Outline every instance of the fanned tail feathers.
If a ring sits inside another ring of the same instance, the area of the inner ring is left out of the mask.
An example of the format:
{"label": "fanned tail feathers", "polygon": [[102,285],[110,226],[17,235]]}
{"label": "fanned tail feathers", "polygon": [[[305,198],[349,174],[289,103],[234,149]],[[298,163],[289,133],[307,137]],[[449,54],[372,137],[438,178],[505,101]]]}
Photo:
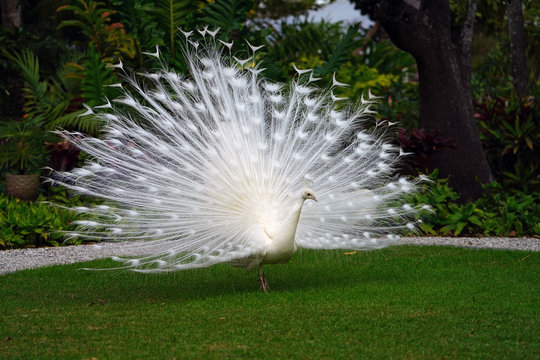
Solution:
{"label": "fanned tail feathers", "polygon": [[53,181],[79,193],[107,200],[105,205],[73,208],[76,212],[88,214],[90,220],[77,221],[78,229],[68,235],[107,240],[127,240],[147,255],[135,260],[126,260],[125,266],[148,271],[162,271],[208,266],[216,263],[249,257],[260,252],[264,244],[250,236],[251,226],[260,224],[270,231],[278,231],[284,217],[308,182],[320,201],[307,203],[302,211],[296,235],[296,245],[306,248],[329,249],[367,249],[385,246],[396,241],[401,230],[415,227],[415,217],[419,208],[403,203],[403,198],[415,190],[417,183],[404,178],[390,178],[401,155],[399,148],[386,141],[384,125],[368,131],[374,100],[372,96],[355,106],[340,106],[331,89],[322,90],[298,78],[288,85],[269,83],[260,77],[258,66],[246,68],[242,59],[234,60],[212,40],[207,44],[185,54],[191,77],[182,76],[165,68],[139,77],[126,76],[126,82],[132,90],[112,102],[113,111],[96,113],[107,125],[102,138],[91,138],[78,133],[61,132],[74,145],[90,155],[90,160],[81,168],[65,173],[55,173]]}

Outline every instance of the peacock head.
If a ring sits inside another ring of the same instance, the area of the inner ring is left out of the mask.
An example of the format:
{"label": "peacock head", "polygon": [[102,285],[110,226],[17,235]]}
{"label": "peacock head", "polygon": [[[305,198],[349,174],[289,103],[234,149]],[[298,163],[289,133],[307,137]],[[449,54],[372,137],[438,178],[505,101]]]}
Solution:
{"label": "peacock head", "polygon": [[311,189],[307,188],[304,192],[302,196],[303,199],[306,200],[310,199],[315,201],[318,202],[318,201],[313,192]]}

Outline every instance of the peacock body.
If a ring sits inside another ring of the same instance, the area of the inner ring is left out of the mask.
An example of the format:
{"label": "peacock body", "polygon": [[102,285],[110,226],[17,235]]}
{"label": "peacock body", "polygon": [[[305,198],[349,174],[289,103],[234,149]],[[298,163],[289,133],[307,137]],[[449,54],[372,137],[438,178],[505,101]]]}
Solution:
{"label": "peacock body", "polygon": [[[89,207],[77,207],[72,210],[89,215],[87,219],[76,222],[77,228],[68,235],[103,240],[125,240],[146,255],[136,259],[115,259],[123,262],[121,267],[146,272],[167,271],[209,266],[221,262],[258,270],[263,289],[268,288],[261,265],[287,262],[298,248],[368,250],[395,244],[402,229],[414,229],[418,208],[402,202],[405,197],[416,189],[416,182],[391,176],[403,152],[386,139],[386,125],[379,124],[372,131],[366,126],[373,116],[373,96],[356,105],[342,105],[343,101],[334,95],[333,88],[344,85],[335,80],[329,89],[316,88],[314,75],[303,70],[287,85],[267,82],[260,75],[261,69],[249,62],[253,59],[241,60],[229,55],[230,44],[214,41],[215,32],[201,31],[206,40],[204,46],[189,40],[190,33],[185,33],[188,46],[192,47],[185,56],[191,76],[181,76],[165,67],[138,77],[126,75],[123,96],[100,107],[87,110],[107,123],[101,138],[88,137],[78,133],[61,132],[63,136],[91,157],[83,167],[53,175],[54,181],[76,192],[106,200],[106,204]],[[99,113],[96,108],[110,108]]]}

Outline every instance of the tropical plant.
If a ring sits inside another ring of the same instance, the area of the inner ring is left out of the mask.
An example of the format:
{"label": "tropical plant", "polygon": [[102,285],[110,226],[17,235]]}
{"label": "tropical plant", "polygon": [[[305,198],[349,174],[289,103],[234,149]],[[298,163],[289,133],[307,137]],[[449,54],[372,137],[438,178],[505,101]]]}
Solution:
{"label": "tropical plant", "polygon": [[[501,191],[502,187],[497,183],[492,183],[486,188],[491,191],[476,202],[476,206],[480,208],[484,208],[495,214],[489,221],[484,223],[482,227],[493,229],[492,233],[499,235],[521,236],[526,235],[540,235],[540,193],[530,193]],[[499,191],[492,191],[498,186]]]}
{"label": "tropical plant", "polygon": [[475,102],[476,117],[481,128],[481,138],[489,162],[494,173],[504,184],[513,189],[518,189],[527,192],[540,190],[540,179],[536,173],[540,165],[540,128],[538,124],[540,117],[540,108],[535,97],[522,99],[514,95],[508,98],[494,97],[485,97],[482,102]]}
{"label": "tropical plant", "polygon": [[[370,91],[374,94],[386,96],[387,92],[402,80],[399,76],[388,73],[384,73],[375,68],[362,63],[359,59],[352,58],[351,60],[342,65],[337,74],[339,81],[349,84],[349,87],[339,88],[338,90],[340,95],[348,97],[357,100]],[[380,101],[378,105],[379,108],[385,101]]]}
{"label": "tropical plant", "polygon": [[264,63],[264,67],[271,69],[270,74],[266,70],[265,75],[270,77],[275,80],[284,81],[290,72],[294,71],[292,67],[293,64],[300,67],[312,68],[323,63],[330,55],[333,49],[332,44],[338,43],[343,35],[343,26],[339,23],[332,23],[324,21],[314,22],[305,16],[298,18],[294,18],[290,21],[282,20],[277,27],[280,31],[270,28],[273,31],[269,32],[267,37],[266,58],[268,64]]}
{"label": "tropical plant", "polygon": [[321,65],[315,67],[314,71],[314,75],[319,76],[323,76],[331,74],[338,71],[341,66],[350,58],[351,50],[355,40],[355,36],[358,32],[355,27],[349,27],[339,43],[336,46],[326,61]]}
{"label": "tropical plant", "polygon": [[260,0],[256,2],[254,9],[250,12],[250,20],[256,22],[259,27],[264,27],[267,23],[268,19],[282,19],[293,16],[306,15],[309,10],[313,10],[325,5],[326,2],[314,0],[297,0],[293,1],[287,0]]}
{"label": "tropical plant", "polygon": [[[368,39],[361,49],[356,51],[359,56],[355,56],[352,66],[354,76],[348,81],[351,85],[350,93],[345,95],[354,98],[358,98],[369,89],[381,98],[378,108],[381,118],[393,122],[397,122],[402,127],[412,130],[418,127],[419,113],[419,98],[418,85],[416,81],[416,63],[413,57],[408,53],[399,49],[388,40],[380,40]],[[347,73],[341,71],[340,76],[347,78]],[[363,74],[360,69],[365,69]]]}
{"label": "tropical plant", "polygon": [[133,38],[123,31],[123,24],[117,22],[113,22],[111,17],[116,11],[104,7],[104,3],[99,1],[89,0],[72,0],[74,5],[66,5],[60,6],[57,10],[58,12],[69,11],[75,15],[76,19],[70,19],[62,21],[58,27],[60,29],[67,27],[74,27],[79,28],[83,35],[87,37],[97,50],[101,57],[111,59],[118,56],[132,58],[135,56],[135,50]]}
{"label": "tropical plant", "polygon": [[113,5],[117,15],[124,27],[134,39],[134,43],[137,63],[135,67],[144,68],[143,55],[143,51],[154,51],[156,45],[164,45],[165,31],[163,27],[160,27],[152,12],[155,10],[154,3],[143,0],[110,0],[111,5]]}
{"label": "tropical plant", "polygon": [[47,152],[45,143],[48,138],[48,134],[44,129],[44,122],[39,118],[29,118],[19,121],[12,121],[6,122],[0,126],[0,152],[3,154],[0,157],[0,167],[16,174],[26,174],[37,173],[41,167],[46,166]]}
{"label": "tropical plant", "polygon": [[379,108],[378,108],[381,118],[393,123],[398,123],[402,127],[406,129],[411,130],[418,128],[419,124],[419,101],[418,82],[406,81],[402,79],[392,82],[391,86],[385,88],[377,94],[383,98],[380,102]]}
{"label": "tropical plant", "polygon": [[1,126],[0,131],[1,145],[4,155],[0,160],[0,164],[5,168],[20,174],[37,172],[39,168],[46,165],[47,151],[45,146],[46,141],[55,142],[55,137],[46,130],[51,130],[50,123],[68,116],[65,113],[72,97],[57,80],[41,80],[38,59],[30,50],[24,50],[19,53],[3,55],[10,59],[22,75],[24,82],[22,90],[24,97],[24,108],[25,115],[19,120],[12,119]]}
{"label": "tropical plant", "polygon": [[[67,63],[65,66],[73,69],[67,74],[71,78],[77,78],[80,83],[79,86],[80,95],[86,104],[90,107],[101,105],[109,99],[115,99],[118,95],[118,87],[110,86],[119,82],[112,68],[107,66],[100,57],[93,45],[89,43],[88,52],[86,58],[81,65],[74,63]],[[79,105],[79,109],[72,112],[51,122],[52,128],[61,127],[67,129],[80,131],[88,134],[97,135],[101,127],[102,123],[99,119],[91,114],[85,109],[81,110]]]}
{"label": "tropical plant", "polygon": [[[11,248],[46,246],[58,246],[65,243],[64,235],[64,231],[68,230],[71,222],[79,218],[78,214],[71,212],[60,207],[52,207],[46,202],[47,198],[42,194],[39,197],[37,202],[26,202],[0,194],[0,248],[6,249]],[[80,197],[70,197],[63,191],[55,190],[50,199],[57,203],[74,205],[81,202]],[[72,239],[68,243],[80,243],[80,240]]]}
{"label": "tropical plant", "polygon": [[153,7],[146,8],[148,11],[155,16],[158,26],[165,32],[166,38],[165,44],[170,55],[169,63],[175,64],[177,61],[177,49],[179,48],[178,41],[179,41],[178,32],[178,28],[190,28],[189,23],[190,25],[198,8],[201,3],[200,0],[155,0]]}
{"label": "tropical plant", "polygon": [[422,203],[430,205],[434,210],[431,217],[420,225],[422,232],[429,235],[475,235],[517,236],[532,235],[540,235],[540,195],[537,191],[529,194],[521,192],[506,192],[501,184],[496,182],[488,184],[484,188],[486,192],[484,196],[473,202],[465,204],[458,203],[459,195],[448,184],[448,179],[438,179],[438,172],[434,171],[429,177],[433,181],[424,184],[420,192],[414,195],[410,202],[414,204]]}
{"label": "tropical plant", "polygon": [[84,75],[81,86],[82,91],[87,103],[90,107],[101,105],[107,98],[113,99],[119,94],[115,87],[109,86],[117,83],[117,79],[111,67],[107,67],[105,63],[100,58],[94,47],[90,44],[88,51],[88,55],[86,60],[83,64],[83,75]]}
{"label": "tropical plant", "polygon": [[69,96],[62,88],[46,80],[41,80],[38,59],[31,50],[23,50],[19,53],[11,54],[5,54],[6,57],[10,58],[20,71],[25,84],[23,88],[24,100],[24,110],[27,115],[33,118],[48,119],[54,119],[62,116],[70,101]]}
{"label": "tropical plant", "polygon": [[220,35],[227,41],[230,39],[232,31],[240,31],[243,27],[243,25],[247,18],[248,13],[253,6],[253,0],[217,0],[217,1],[210,3],[202,10],[204,15],[202,21],[215,28],[221,28]]}
{"label": "tropical plant", "polygon": [[273,54],[282,62],[289,64],[294,62],[299,56],[319,56],[322,58],[327,58],[333,50],[332,44],[339,42],[343,34],[343,25],[340,23],[333,23],[325,21],[315,22],[307,17],[297,17],[288,21],[282,20],[277,27],[280,30],[274,30],[268,38],[268,46]]}
{"label": "tropical plant", "polygon": [[[482,210],[477,208],[474,203],[469,203],[464,205],[460,205],[453,203],[448,204],[447,212],[443,216],[445,217],[440,221],[442,226],[439,231],[443,234],[450,232],[455,236],[460,235],[466,227],[470,228],[474,226],[481,228],[483,224],[483,219],[487,214]],[[491,213],[491,217],[495,216]]]}

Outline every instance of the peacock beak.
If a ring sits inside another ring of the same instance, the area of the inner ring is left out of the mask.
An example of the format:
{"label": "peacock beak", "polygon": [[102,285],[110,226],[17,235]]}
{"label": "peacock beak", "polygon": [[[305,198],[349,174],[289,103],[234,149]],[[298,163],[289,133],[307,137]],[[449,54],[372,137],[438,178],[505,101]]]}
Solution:
{"label": "peacock beak", "polygon": [[311,197],[312,199],[313,200],[316,202],[318,202],[317,198],[314,196]]}

